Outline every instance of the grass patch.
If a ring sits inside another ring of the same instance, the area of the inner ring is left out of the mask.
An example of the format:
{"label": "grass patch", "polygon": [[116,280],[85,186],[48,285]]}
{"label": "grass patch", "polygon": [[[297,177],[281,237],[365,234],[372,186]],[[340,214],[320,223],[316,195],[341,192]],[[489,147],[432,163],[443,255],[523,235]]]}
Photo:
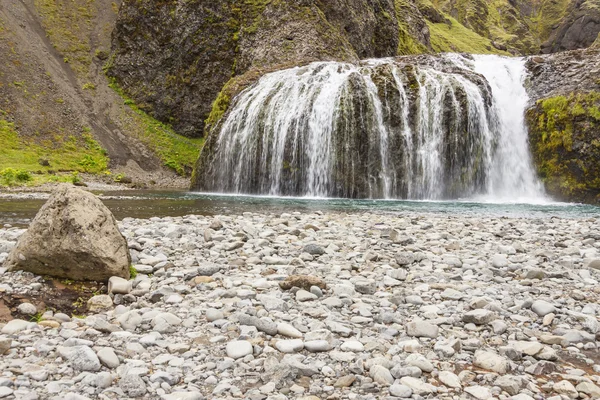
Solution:
{"label": "grass patch", "polygon": [[441,23],[433,23],[427,21],[430,32],[430,42],[434,51],[439,52],[465,52],[475,54],[508,54],[493,47],[490,40],[479,35],[473,31],[465,27],[456,20],[446,15],[451,24]]}
{"label": "grass patch", "polygon": [[4,186],[33,185],[48,182],[74,182],[74,173],[82,172],[99,174],[106,171],[109,160],[104,149],[93,138],[87,129],[78,137],[70,135],[56,134],[44,140],[36,140],[19,136],[13,124],[0,118],[0,175],[0,184]]}
{"label": "grass patch", "polygon": [[64,57],[64,62],[70,64],[71,68],[81,77],[88,74],[92,59],[91,46],[89,38],[92,27],[92,21],[98,11],[94,0],[35,0],[34,4],[41,17],[43,26],[49,39],[58,52]]}
{"label": "grass patch", "polygon": [[136,269],[132,266],[134,265],[130,265],[129,269],[130,275],[130,279],[135,279],[138,273]]}
{"label": "grass patch", "polygon": [[204,138],[189,138],[176,134],[171,127],[158,121],[141,110],[132,99],[130,99],[118,85],[114,79],[111,79],[109,86],[124,99],[124,104],[134,111],[137,116],[136,120],[129,130],[132,135],[136,137],[146,145],[159,156],[165,166],[172,169],[182,176],[190,176],[204,142]]}

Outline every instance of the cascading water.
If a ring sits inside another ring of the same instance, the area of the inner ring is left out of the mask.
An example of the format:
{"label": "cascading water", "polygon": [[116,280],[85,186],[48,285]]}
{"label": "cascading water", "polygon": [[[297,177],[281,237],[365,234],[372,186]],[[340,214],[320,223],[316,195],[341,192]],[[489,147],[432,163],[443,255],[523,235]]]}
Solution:
{"label": "cascading water", "polygon": [[365,61],[357,65],[344,63],[322,62],[268,74],[236,97],[226,118],[213,133],[201,155],[195,184],[199,190],[234,193],[359,198],[452,199],[482,196],[513,199],[543,197],[543,191],[533,172],[528,151],[524,112],[528,99],[523,84],[525,69],[523,60],[491,56],[475,56],[471,58],[451,54],[440,57],[425,56]]}

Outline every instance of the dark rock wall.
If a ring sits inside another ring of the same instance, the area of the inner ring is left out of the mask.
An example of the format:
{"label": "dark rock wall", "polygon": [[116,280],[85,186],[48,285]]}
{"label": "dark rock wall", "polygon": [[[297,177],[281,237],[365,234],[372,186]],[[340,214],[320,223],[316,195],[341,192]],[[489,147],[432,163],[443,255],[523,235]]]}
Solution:
{"label": "dark rock wall", "polygon": [[569,13],[562,21],[558,27],[554,29],[547,42],[542,45],[542,53],[554,53],[562,51],[586,48],[592,45],[600,32],[600,0],[574,0],[569,9]]}
{"label": "dark rock wall", "polygon": [[399,38],[394,2],[390,0],[340,0],[328,1],[306,0],[273,1],[261,0],[207,0],[158,2],[151,0],[128,0],[123,2],[116,28],[113,34],[113,59],[108,73],[136,100],[140,107],[162,121],[171,123],[177,132],[190,136],[201,136],[213,102],[229,79],[255,69],[269,70],[321,60],[336,60],[355,61],[363,58],[392,56],[396,54]]}

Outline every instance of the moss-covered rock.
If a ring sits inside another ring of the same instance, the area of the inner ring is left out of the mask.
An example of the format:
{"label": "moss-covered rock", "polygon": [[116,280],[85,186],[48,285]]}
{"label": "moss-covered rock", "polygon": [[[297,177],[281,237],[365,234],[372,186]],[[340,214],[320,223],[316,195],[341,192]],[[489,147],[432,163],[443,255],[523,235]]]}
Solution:
{"label": "moss-covered rock", "polygon": [[574,93],[564,96],[549,97],[538,101],[535,106],[529,109],[526,116],[529,127],[529,138],[536,168],[550,194],[562,200],[594,203],[600,203],[600,92],[590,92],[586,93]]}

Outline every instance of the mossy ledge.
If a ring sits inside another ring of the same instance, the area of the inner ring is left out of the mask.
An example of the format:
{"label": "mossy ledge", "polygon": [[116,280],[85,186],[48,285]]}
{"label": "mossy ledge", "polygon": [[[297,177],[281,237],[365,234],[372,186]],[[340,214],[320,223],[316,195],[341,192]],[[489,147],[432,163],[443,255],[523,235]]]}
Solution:
{"label": "mossy ledge", "polygon": [[593,91],[586,93],[573,93],[563,96],[557,96],[539,100],[536,105],[527,111],[527,120],[529,127],[529,138],[536,168],[550,195],[561,200],[600,204],[600,92]]}

